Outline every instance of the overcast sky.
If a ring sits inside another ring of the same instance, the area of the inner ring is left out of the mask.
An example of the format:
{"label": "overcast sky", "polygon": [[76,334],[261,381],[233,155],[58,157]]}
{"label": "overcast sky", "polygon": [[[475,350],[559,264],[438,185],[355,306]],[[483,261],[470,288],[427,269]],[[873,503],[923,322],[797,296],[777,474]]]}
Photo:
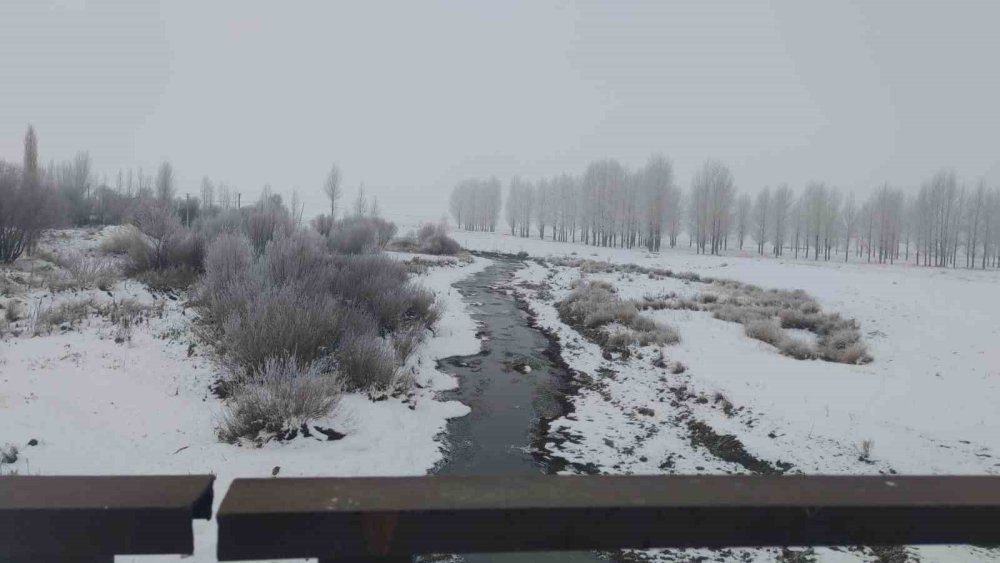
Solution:
{"label": "overcast sky", "polygon": [[789,2],[625,2],[458,1],[452,2],[272,2],[222,1],[118,2],[3,0],[0,5],[0,158],[20,160],[23,131],[29,122],[37,128],[42,159],[66,159],[82,148],[90,151],[97,169],[113,177],[120,167],[143,166],[149,173],[165,158],[175,163],[180,191],[196,193],[203,174],[255,195],[265,182],[286,193],[296,186],[311,205],[323,206],[320,187],[332,161],[341,165],[348,200],[363,180],[388,215],[402,219],[441,216],[450,187],[463,177],[484,175],[536,177],[583,170],[591,159],[614,156],[633,168],[658,151],[672,159],[680,185],[687,187],[694,169],[709,156],[729,163],[740,188],[750,190],[787,181],[795,188],[814,178],[861,192],[882,181],[912,187],[937,168],[951,165],[965,180],[1000,180],[1000,1]]}

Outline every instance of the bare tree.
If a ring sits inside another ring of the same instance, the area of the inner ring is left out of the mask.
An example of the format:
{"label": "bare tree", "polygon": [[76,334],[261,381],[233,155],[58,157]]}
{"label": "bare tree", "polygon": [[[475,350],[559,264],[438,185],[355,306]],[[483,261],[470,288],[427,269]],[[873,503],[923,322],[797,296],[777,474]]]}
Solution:
{"label": "bare tree", "polygon": [[759,254],[763,255],[765,245],[769,235],[770,235],[769,222],[772,210],[771,193],[770,187],[766,187],[758,193],[755,201],[753,210],[754,226],[754,238],[757,244]]}
{"label": "bare tree", "polygon": [[166,161],[160,164],[157,174],[156,185],[156,200],[162,204],[171,204],[175,196],[174,176],[172,165]]}
{"label": "bare tree", "polygon": [[739,250],[743,250],[744,241],[750,229],[751,216],[753,204],[750,194],[743,194],[737,199],[736,208],[736,232]]}
{"label": "bare tree", "polygon": [[58,209],[55,193],[44,184],[38,165],[38,154],[37,137],[33,128],[29,126],[25,136],[23,165],[20,169],[0,161],[0,262],[11,263],[34,246],[42,230],[54,225],[58,219]]}
{"label": "bare tree", "polygon": [[368,205],[365,193],[364,183],[362,182],[359,186],[354,205],[354,212],[355,216],[363,216],[368,214]]}
{"label": "bare tree", "polygon": [[705,253],[708,247],[712,254],[718,254],[722,250],[724,237],[730,230],[735,191],[732,175],[728,168],[722,162],[710,159],[704,163],[692,180],[692,207],[690,208],[696,233],[698,252]]}
{"label": "bare tree", "polygon": [[847,198],[843,207],[841,218],[844,240],[844,254],[845,262],[848,261],[850,253],[850,244],[851,240],[854,235],[858,225],[858,212],[855,200],[854,194],[850,193]]}
{"label": "bare tree", "polygon": [[782,184],[775,191],[772,198],[772,209],[771,213],[772,221],[772,238],[773,252],[775,256],[782,256],[787,234],[789,216],[795,199],[793,192],[786,184]]}
{"label": "bare tree", "polygon": [[207,211],[215,207],[215,188],[210,179],[207,176],[202,178],[201,189],[201,200],[203,208]]}
{"label": "bare tree", "polygon": [[333,163],[324,184],[323,190],[330,202],[330,213],[331,217],[335,218],[337,209],[337,203],[342,194],[341,185],[341,173],[339,167]]}

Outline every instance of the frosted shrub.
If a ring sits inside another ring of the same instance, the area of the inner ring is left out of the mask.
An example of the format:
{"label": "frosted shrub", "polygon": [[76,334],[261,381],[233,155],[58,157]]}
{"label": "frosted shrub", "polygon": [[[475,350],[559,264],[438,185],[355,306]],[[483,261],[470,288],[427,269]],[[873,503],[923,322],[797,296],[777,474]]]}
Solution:
{"label": "frosted shrub", "polygon": [[790,337],[784,337],[777,345],[780,351],[785,355],[801,360],[814,359],[816,356],[812,346],[808,343],[798,339]]}
{"label": "frosted shrub", "polygon": [[373,324],[369,318],[351,307],[341,306],[331,295],[315,295],[303,292],[297,284],[276,287],[265,287],[250,291],[245,297],[245,304],[236,307],[222,322],[221,344],[231,361],[245,369],[259,368],[267,359],[274,356],[289,355],[299,361],[311,361],[329,354],[344,334],[358,330],[372,330]]}
{"label": "frosted shrub", "polygon": [[329,415],[337,406],[342,394],[342,388],[338,374],[327,361],[319,360],[303,364],[290,357],[269,357],[257,368],[246,374],[235,374],[229,388],[228,409],[219,428],[219,436],[223,441],[234,442],[241,438],[265,439],[299,427],[308,422]]}
{"label": "frosted shrub", "polygon": [[340,343],[336,352],[339,368],[347,388],[351,390],[385,390],[393,385],[397,370],[396,352],[390,342],[374,334],[350,333]]}
{"label": "frosted shrub", "polygon": [[674,328],[640,315],[634,302],[622,300],[615,292],[613,286],[604,281],[590,281],[577,284],[569,296],[557,305],[560,316],[566,323],[591,330],[610,325],[617,325],[609,329],[590,334],[606,348],[620,350],[632,345],[640,346],[670,344],[679,342],[679,335]]}
{"label": "frosted shrub", "polygon": [[410,284],[405,266],[386,256],[339,256],[335,258],[330,276],[330,289],[343,299],[371,313],[378,323],[379,331],[383,333],[397,331],[413,325],[433,326],[440,317],[440,312],[436,306],[433,292]]}
{"label": "frosted shrub", "polygon": [[223,296],[228,286],[246,275],[253,262],[253,257],[249,241],[243,236],[232,232],[218,236],[208,247],[206,252],[205,273],[202,279],[201,288],[208,298],[219,298]]}
{"label": "frosted shrub", "polygon": [[379,388],[383,391],[397,384],[396,371],[418,342],[422,331],[434,324],[440,315],[431,292],[410,284],[404,265],[382,256],[333,256],[317,233],[302,231],[279,236],[266,244],[263,253],[254,257],[251,244],[243,235],[222,235],[208,247],[204,277],[198,291],[198,302],[212,323],[206,335],[219,344],[234,372],[258,370],[269,358],[288,356],[301,363],[330,357],[339,363],[345,384],[352,389]]}
{"label": "frosted shrub", "polygon": [[314,218],[309,224],[323,237],[327,237],[333,228],[336,221],[333,216],[321,214]]}
{"label": "frosted shrub", "polygon": [[358,254],[375,252],[384,248],[395,235],[397,230],[396,226],[390,222],[377,217],[354,216],[345,218],[335,222],[329,232],[327,239],[330,249],[337,253],[344,254]]}
{"label": "frosted shrub", "polygon": [[[103,256],[90,256],[77,252],[71,252],[66,254],[48,254],[43,257],[59,266],[61,270],[52,272],[47,281],[48,287],[54,291],[59,291],[71,289],[88,289],[97,288],[106,290],[122,277],[123,273],[119,263],[111,258]],[[42,257],[42,252],[37,254]]]}
{"label": "frosted shrub", "polygon": [[435,224],[429,223],[421,226],[416,235],[418,252],[426,254],[439,255],[453,255],[457,254],[461,251],[461,247],[458,242],[448,236],[446,226],[442,224]]}
{"label": "frosted shrub", "polygon": [[326,291],[326,286],[329,282],[332,259],[321,237],[308,231],[300,231],[294,235],[278,237],[268,243],[263,254],[258,261],[258,267],[262,269],[261,273],[271,285],[279,286],[290,283],[304,283],[303,291],[310,293],[318,293]]}
{"label": "frosted shrub", "polygon": [[214,240],[223,234],[242,233],[243,219],[242,214],[240,209],[230,209],[228,210],[219,210],[215,213],[211,214],[204,214],[199,216],[193,227],[195,231],[199,233],[201,237],[207,240]]}
{"label": "frosted shrub", "polygon": [[242,230],[256,253],[262,253],[265,249],[267,244],[279,236],[289,234],[294,231],[292,220],[286,208],[273,202],[262,202],[247,211],[242,219]]}
{"label": "frosted shrub", "polygon": [[612,286],[605,282],[583,282],[575,287],[568,297],[559,304],[560,314],[587,328],[593,328],[616,322],[627,326],[631,324],[638,315],[638,311],[634,304],[622,300],[615,294]]}
{"label": "frosted shrub", "polygon": [[127,255],[134,240],[141,234],[135,226],[131,225],[120,225],[104,237],[99,246],[99,250],[104,254],[115,255]]}
{"label": "frosted shrub", "polygon": [[66,301],[56,305],[52,305],[44,308],[37,308],[33,311],[30,324],[31,333],[36,336],[46,333],[50,333],[55,327],[72,327],[84,320],[95,310],[95,303],[91,298],[78,300]]}
{"label": "frosted shrub", "polygon": [[747,336],[764,342],[774,346],[778,346],[784,338],[784,334],[779,324],[773,320],[752,320],[744,325],[744,329]]}

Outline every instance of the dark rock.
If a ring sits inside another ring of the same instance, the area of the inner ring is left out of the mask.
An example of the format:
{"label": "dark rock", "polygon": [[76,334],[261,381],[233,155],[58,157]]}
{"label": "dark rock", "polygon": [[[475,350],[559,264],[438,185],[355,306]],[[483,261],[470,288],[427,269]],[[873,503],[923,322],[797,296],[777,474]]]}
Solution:
{"label": "dark rock", "polygon": [[39,440],[32,438],[34,439],[30,439],[27,443],[28,446],[37,446],[39,442],[37,441]]}
{"label": "dark rock", "polygon": [[334,441],[342,439],[347,436],[346,435],[330,428],[326,428],[321,426],[313,426],[314,430],[326,436],[328,441]]}

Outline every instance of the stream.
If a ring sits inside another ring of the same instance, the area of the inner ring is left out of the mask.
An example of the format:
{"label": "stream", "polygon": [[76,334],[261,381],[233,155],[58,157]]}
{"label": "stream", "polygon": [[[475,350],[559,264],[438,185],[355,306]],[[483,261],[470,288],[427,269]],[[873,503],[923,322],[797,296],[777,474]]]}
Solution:
{"label": "stream", "polygon": [[[443,398],[458,400],[472,408],[468,415],[450,421],[448,427],[449,456],[446,462],[436,470],[438,474],[467,475],[511,475],[555,472],[533,454],[536,445],[544,438],[544,422],[562,415],[565,411],[564,400],[570,378],[565,368],[550,360],[546,353],[550,345],[544,334],[531,326],[528,314],[519,308],[510,287],[514,273],[521,267],[520,262],[512,259],[494,259],[494,265],[454,285],[473,308],[472,317],[479,322],[484,350],[478,355],[453,357],[441,361],[442,369],[459,377],[459,388],[446,394]],[[547,553],[462,555],[461,560],[469,562],[592,562],[604,560],[590,552],[553,552]]]}

